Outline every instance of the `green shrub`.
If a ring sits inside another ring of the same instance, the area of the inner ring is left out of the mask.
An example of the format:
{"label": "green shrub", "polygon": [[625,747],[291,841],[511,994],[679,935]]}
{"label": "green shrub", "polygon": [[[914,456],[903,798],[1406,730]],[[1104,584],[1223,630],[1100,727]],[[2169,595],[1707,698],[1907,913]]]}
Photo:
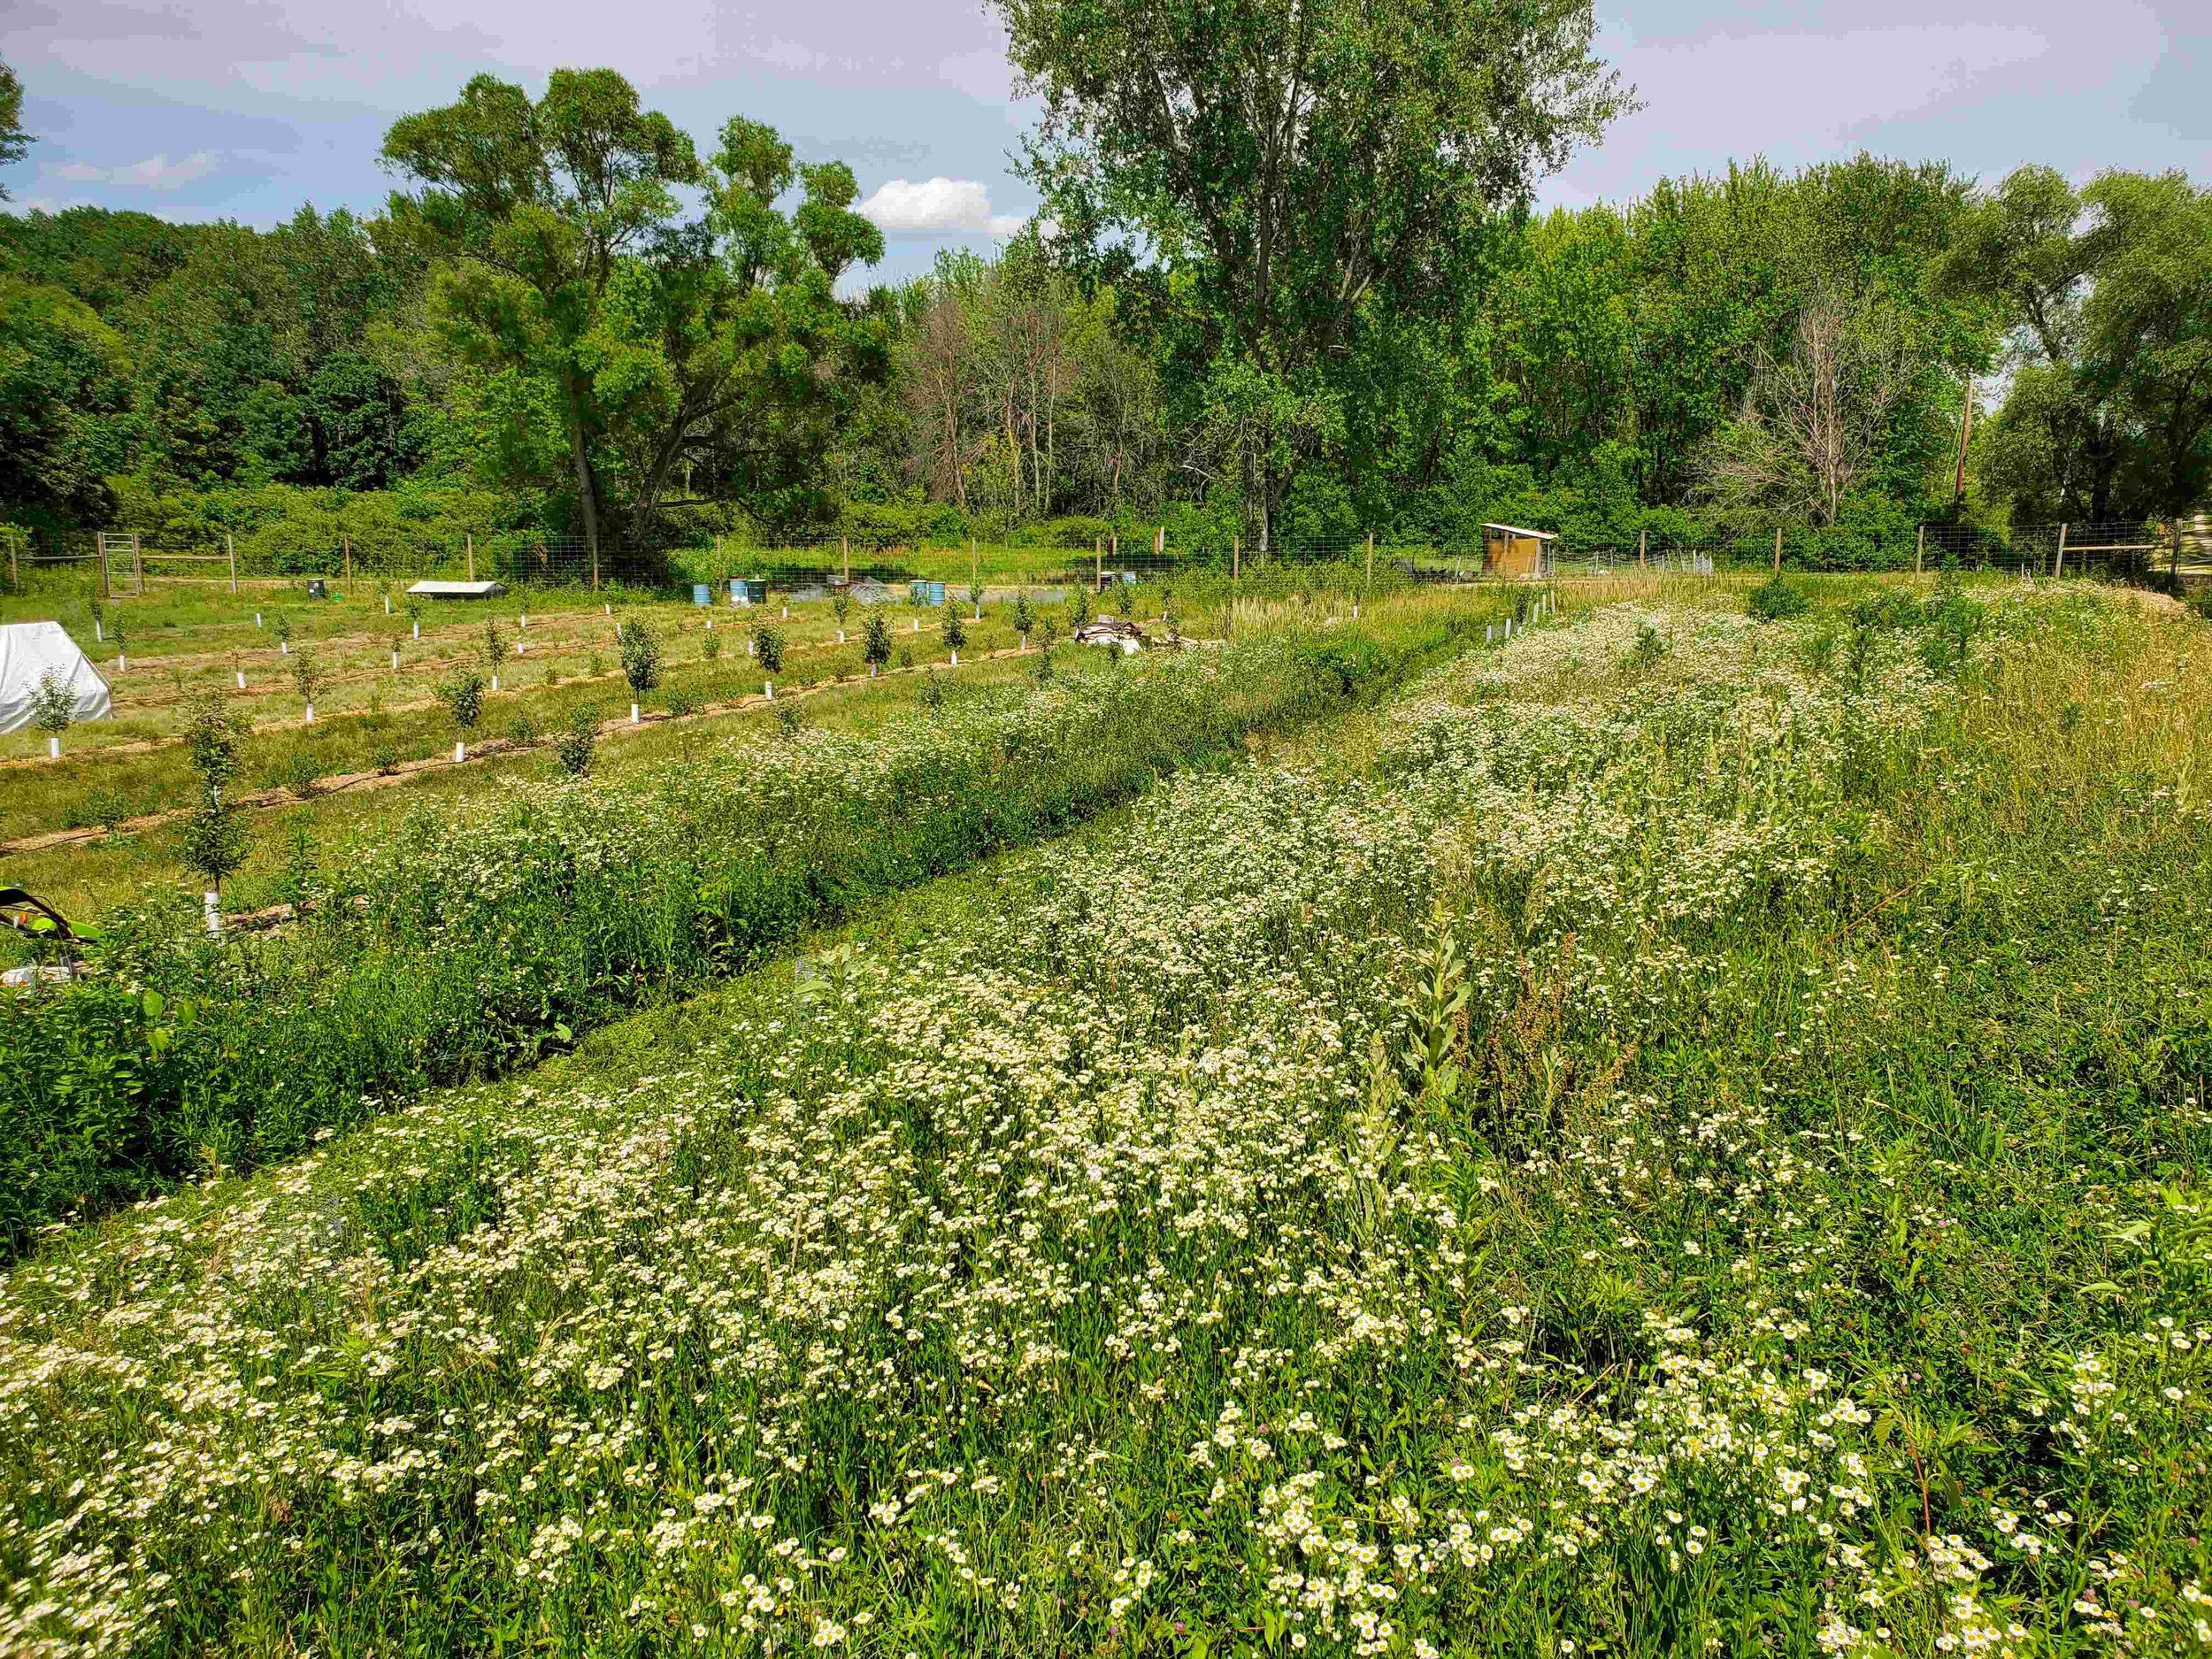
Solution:
{"label": "green shrub", "polygon": [[554,739],[554,751],[562,771],[570,777],[580,777],[588,771],[598,736],[599,710],[596,704],[588,703],[572,709],[566,723]]}
{"label": "green shrub", "polygon": [[1809,609],[1809,600],[1801,587],[1778,574],[1752,590],[1747,597],[1747,608],[1752,615],[1765,620],[1778,620],[1801,615]]}

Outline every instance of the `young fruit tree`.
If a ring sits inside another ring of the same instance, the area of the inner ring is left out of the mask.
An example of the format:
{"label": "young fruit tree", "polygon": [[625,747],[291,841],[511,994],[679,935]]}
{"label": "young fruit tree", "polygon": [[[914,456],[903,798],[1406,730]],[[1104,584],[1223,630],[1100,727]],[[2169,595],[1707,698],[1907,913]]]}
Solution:
{"label": "young fruit tree", "polygon": [[863,656],[868,665],[871,678],[875,677],[882,667],[890,660],[892,650],[891,634],[887,623],[879,611],[872,610],[864,625]]}
{"label": "young fruit tree", "polygon": [[59,758],[61,748],[60,733],[66,730],[73,718],[74,702],[73,691],[50,670],[42,674],[30,698],[30,724],[48,735],[50,758]]}
{"label": "young fruit tree", "polygon": [[764,671],[771,674],[780,672],[784,657],[785,642],[783,634],[774,626],[764,624],[756,627],[752,636],[755,653]]}
{"label": "young fruit tree", "polygon": [[498,671],[503,663],[506,642],[496,618],[486,618],[482,646],[492,691],[498,691]]}
{"label": "young fruit tree", "polygon": [[557,760],[566,776],[581,777],[589,769],[598,734],[598,706],[587,702],[572,710],[565,725],[555,738],[553,747]]}
{"label": "young fruit tree", "polygon": [[1029,634],[1033,626],[1034,618],[1033,609],[1026,595],[1018,595],[1013,606],[1012,618],[1020,641],[1020,649],[1026,652]]}
{"label": "young fruit tree", "polygon": [[440,689],[459,736],[455,745],[455,759],[457,763],[465,760],[465,735],[475,727],[481,716],[486,687],[484,678],[472,667],[460,671]]}
{"label": "young fruit tree", "polygon": [[660,683],[662,672],[661,647],[657,636],[640,621],[627,620],[618,626],[618,644],[622,672],[633,695],[631,718],[633,725],[640,721],[640,702]]}
{"label": "young fruit tree", "polygon": [[230,712],[219,691],[204,695],[193,703],[183,733],[187,754],[197,784],[196,798],[181,834],[181,858],[186,866],[204,879],[204,911],[209,933],[220,933],[219,891],[223,881],[242,865],[250,845],[242,814],[227,793],[241,765],[245,721]]}
{"label": "young fruit tree", "polygon": [[951,655],[952,663],[956,666],[958,649],[966,642],[967,635],[966,628],[957,603],[947,603],[942,635]]}
{"label": "young fruit tree", "polygon": [[304,703],[304,723],[314,723],[314,699],[317,689],[324,681],[324,676],[316,652],[305,647],[292,661],[292,673],[296,686]]}

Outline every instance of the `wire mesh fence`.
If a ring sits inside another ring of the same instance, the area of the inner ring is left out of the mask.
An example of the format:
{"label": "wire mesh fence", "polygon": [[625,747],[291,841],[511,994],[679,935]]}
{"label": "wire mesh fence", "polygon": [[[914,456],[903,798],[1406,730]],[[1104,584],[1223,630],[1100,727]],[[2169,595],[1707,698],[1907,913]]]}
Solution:
{"label": "wire mesh fence", "polygon": [[[30,534],[12,527],[1,537],[11,591],[61,584],[120,596],[209,585],[231,589],[316,579],[403,584],[425,580],[489,580],[532,588],[634,587],[664,589],[754,580],[789,591],[937,581],[960,591],[1018,585],[1110,587],[1118,582],[1200,579],[1325,580],[1339,585],[1483,580],[1509,572],[1479,535],[1418,541],[1368,534],[1310,536],[1256,546],[1235,535],[1179,540],[1163,526],[1126,535],[1098,535],[1087,548],[984,539],[896,547],[830,530],[765,538],[705,537],[649,547],[529,531],[497,530],[437,537],[383,534],[276,541],[267,537],[160,535],[134,530]],[[2190,524],[1909,525],[1884,528],[1791,526],[1692,540],[1547,538],[1537,559],[1509,572],[1552,578],[1643,572],[1704,575],[1777,569],[1812,572],[1930,572],[1950,567],[2170,584],[2212,580],[2212,532],[2201,518]]]}

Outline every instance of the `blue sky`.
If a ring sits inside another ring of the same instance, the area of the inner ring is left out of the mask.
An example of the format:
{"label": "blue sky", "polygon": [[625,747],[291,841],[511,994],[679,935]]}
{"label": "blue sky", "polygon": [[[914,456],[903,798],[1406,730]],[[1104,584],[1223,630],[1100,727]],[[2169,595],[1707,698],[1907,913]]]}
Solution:
{"label": "blue sky", "polygon": [[[1031,112],[1012,97],[997,27],[972,0],[824,0],[747,7],[703,0],[4,0],[0,49],[26,84],[26,123],[41,142],[4,176],[19,207],[95,204],[268,226],[303,202],[372,211],[390,186],[373,159],[382,131],[396,115],[449,100],[469,74],[488,70],[537,88],[553,66],[609,64],[626,72],[656,106],[704,140],[733,112],[774,123],[806,157],[850,162],[890,244],[881,277],[923,270],[943,246],[987,247],[1034,204],[1011,168]],[[1780,4],[1742,0],[1601,0],[1601,50],[1638,88],[1646,106],[1544,186],[1544,202],[1568,204],[1632,196],[1662,177],[1759,155],[1789,166],[1857,151],[1941,159],[1993,180],[2023,161],[2044,161],[2084,180],[2101,167],[2178,168],[2212,179],[2212,6],[2200,0],[1801,0]]]}

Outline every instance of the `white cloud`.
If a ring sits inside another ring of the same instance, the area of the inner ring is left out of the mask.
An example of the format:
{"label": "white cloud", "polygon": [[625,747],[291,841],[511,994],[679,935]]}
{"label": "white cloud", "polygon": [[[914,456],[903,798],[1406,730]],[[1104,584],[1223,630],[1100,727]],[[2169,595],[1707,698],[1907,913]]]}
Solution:
{"label": "white cloud", "polygon": [[979,234],[1004,238],[1017,234],[1026,221],[1023,216],[994,214],[985,183],[978,180],[952,179],[940,175],[917,182],[897,178],[885,183],[860,204],[857,211],[888,234],[921,236],[959,234]]}
{"label": "white cloud", "polygon": [[73,162],[52,167],[53,175],[67,182],[83,184],[102,183],[161,191],[174,189],[204,178],[214,171],[218,162],[210,151],[201,150],[173,163],[163,153],[130,164],[107,168]]}

